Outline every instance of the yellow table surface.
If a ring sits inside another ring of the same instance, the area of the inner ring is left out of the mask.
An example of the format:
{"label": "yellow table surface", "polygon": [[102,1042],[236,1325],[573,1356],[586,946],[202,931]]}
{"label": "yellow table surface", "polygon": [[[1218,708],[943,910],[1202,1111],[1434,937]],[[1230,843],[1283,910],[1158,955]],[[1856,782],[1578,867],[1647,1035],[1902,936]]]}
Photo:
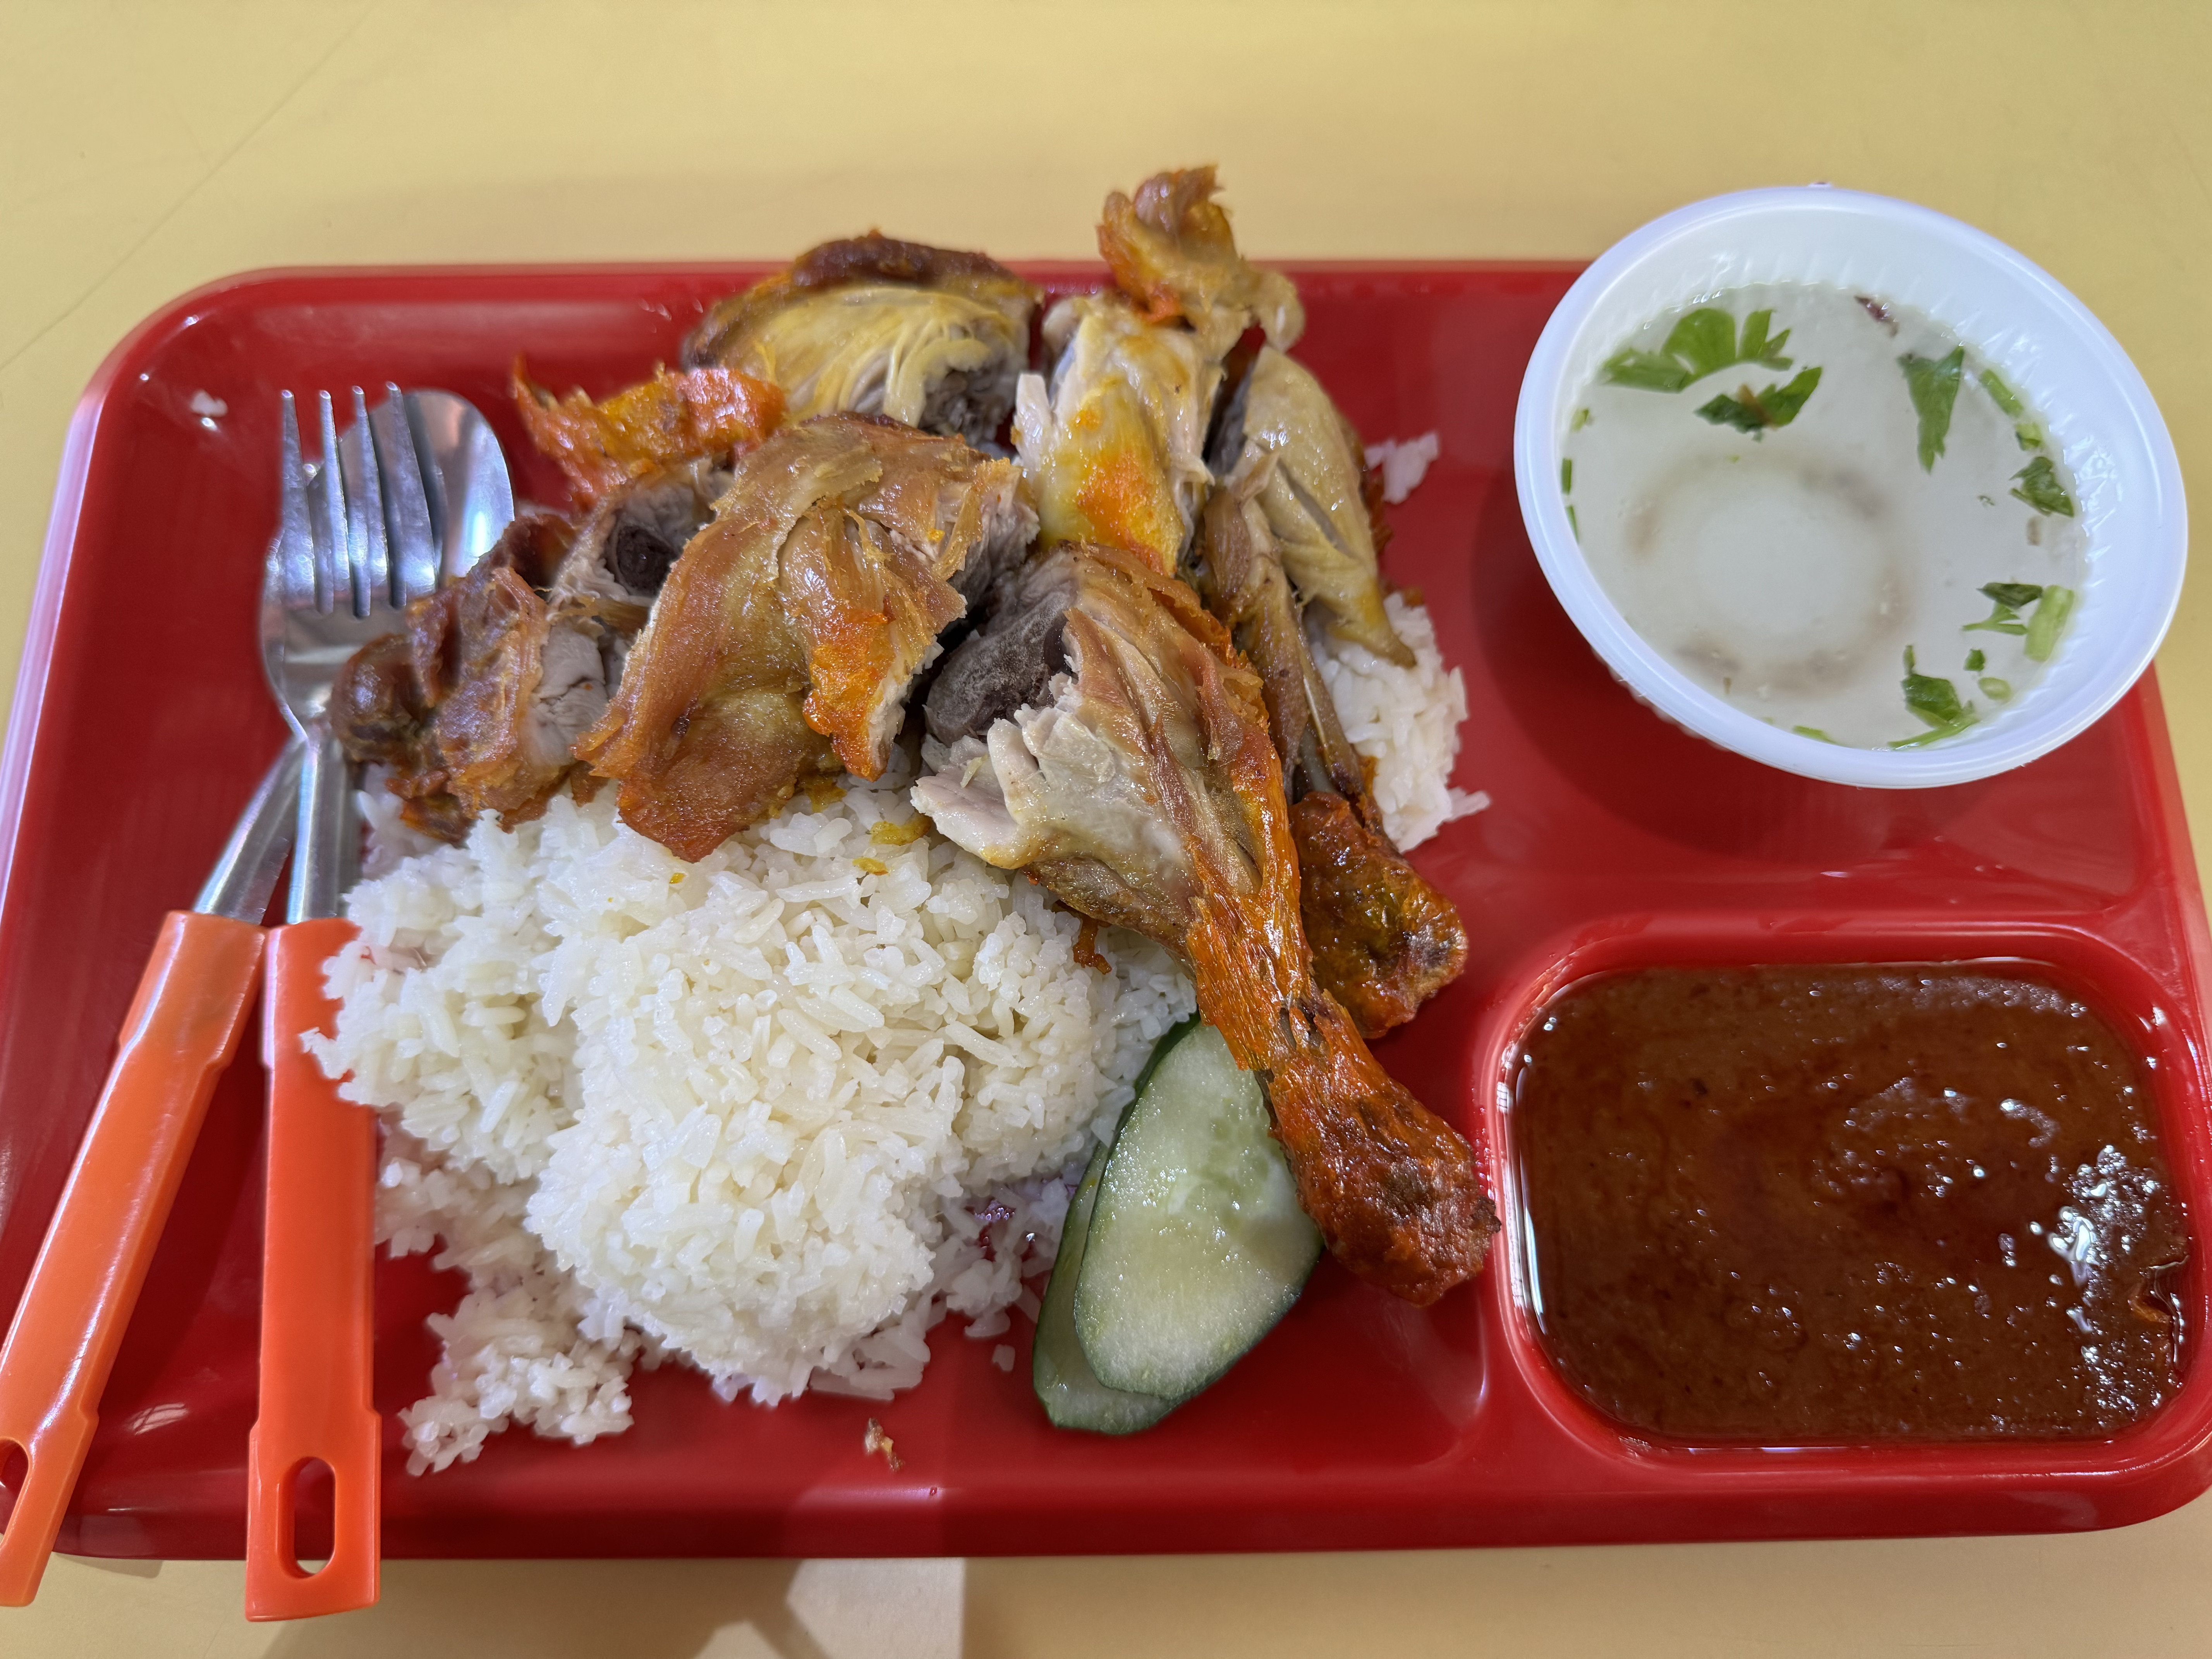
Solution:
{"label": "yellow table surface", "polygon": [[[2192,477],[2212,472],[2212,6],[1871,0],[1826,3],[1180,4],[757,4],[234,3],[166,6],[0,1],[0,684],[11,684],[69,412],[99,360],[133,323],[184,289],[246,267],[315,263],[774,258],[866,226],[1009,257],[1086,255],[1101,195],[1162,165],[1218,161],[1243,246],[1261,257],[1586,258],[1665,209],[1729,188],[1820,179],[1917,200],[1984,228],[2048,269],[2105,319],[2148,378]],[[55,1562],[35,1607],[0,1613],[0,1650],[10,1654],[770,1656],[1200,1654],[1736,1655],[2212,1653],[2212,1497],[2147,1526],[2080,1537],[1504,1551],[1456,1553],[878,1564],[391,1564],[376,1611],[289,1629],[245,1624],[237,1564]],[[2212,594],[2189,594],[2159,665],[2192,817],[2212,820]]]}

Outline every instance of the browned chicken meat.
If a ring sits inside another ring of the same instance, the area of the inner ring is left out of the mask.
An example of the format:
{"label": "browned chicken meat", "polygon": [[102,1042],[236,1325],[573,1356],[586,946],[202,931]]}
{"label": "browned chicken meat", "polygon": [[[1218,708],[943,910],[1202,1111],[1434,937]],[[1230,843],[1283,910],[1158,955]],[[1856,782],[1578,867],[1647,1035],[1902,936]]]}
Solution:
{"label": "browned chicken meat", "polygon": [[1299,607],[1262,504],[1280,458],[1264,451],[1252,453],[1207,501],[1193,562],[1194,586],[1260,677],[1291,805],[1290,827],[1298,854],[1300,909],[1318,981],[1349,1011],[1364,1036],[1373,1038],[1410,1019],[1425,1000],[1459,975],[1467,960],[1468,939],[1455,906],[1415,871],[1389,841],[1369,787],[1364,763],[1347,738],[1302,629]]}
{"label": "browned chicken meat", "polygon": [[575,550],[559,567],[549,597],[556,617],[592,629],[613,657],[607,683],[614,685],[626,644],[645,624],[651,607],[684,546],[714,516],[717,501],[729,487],[733,475],[728,464],[705,457],[674,465],[628,483],[593,509],[579,533]]}
{"label": "browned chicken meat", "polygon": [[988,444],[1000,430],[1013,403],[1016,378],[1027,363],[1035,289],[985,256],[899,241],[872,234],[824,244],[802,256],[787,270],[714,307],[686,338],[683,360],[694,370],[714,364],[779,386],[794,421],[835,411],[878,414],[929,431]]}
{"label": "browned chicken meat", "polygon": [[1304,631],[1298,603],[1257,497],[1273,469],[1273,462],[1263,457],[1257,465],[1232,474],[1209,496],[1188,568],[1194,586],[1213,615],[1228,627],[1237,645],[1261,678],[1278,753],[1294,785],[1358,797],[1367,791],[1364,763],[1346,737]]}
{"label": "browned chicken meat", "polygon": [[732,833],[775,813],[805,776],[846,768],[865,778],[880,775],[902,721],[909,682],[939,653],[939,633],[965,612],[968,600],[1020,560],[1036,529],[1012,463],[986,459],[957,438],[933,437],[886,420],[838,414],[791,426],[740,458],[713,520],[684,547],[627,659],[614,698],[574,750],[599,775],[620,780],[620,814],[631,827],[691,860],[702,857]]}
{"label": "browned chicken meat", "polygon": [[332,730],[351,759],[387,769],[387,786],[405,802],[402,817],[416,830],[458,842],[477,815],[495,812],[507,826],[536,817],[574,769],[574,744],[603,714],[629,638],[641,628],[676,552],[708,519],[727,473],[702,459],[615,485],[580,526],[554,513],[526,512],[464,578],[408,606],[402,632],[371,642],[343,667],[332,688]]}
{"label": "browned chicken meat", "polygon": [[1361,817],[1352,801],[1332,791],[1304,793],[1291,807],[1291,826],[1300,868],[1300,908],[1318,981],[1343,1004],[1364,1037],[1376,1037],[1411,1020],[1425,1000],[1459,976],[1466,963],[1469,946],[1464,925],[1453,902],[1413,868],[1379,828]]}
{"label": "browned chicken meat", "polygon": [[783,394],[773,385],[713,365],[677,374],[659,368],[652,379],[596,404],[580,389],[561,400],[530,380],[525,362],[518,356],[512,373],[512,392],[519,416],[535,447],[560,464],[579,506],[588,507],[623,484],[702,458],[722,457],[758,441],[777,425],[783,413]]}
{"label": "browned chicken meat", "polygon": [[343,665],[333,684],[330,708],[333,732],[350,758],[390,769],[389,787],[404,799],[403,818],[418,830],[458,841],[477,813],[498,811],[514,821],[535,816],[572,763],[561,726],[564,711],[580,697],[592,719],[604,694],[598,653],[549,647],[544,593],[572,544],[575,526],[555,514],[527,513],[519,517],[465,577],[409,605],[403,633],[373,641]]}
{"label": "browned chicken meat", "polygon": [[1259,682],[1188,587],[1122,550],[1067,544],[1006,580],[986,624],[948,658],[925,707],[933,737],[950,746],[946,764],[915,787],[915,801],[951,839],[1000,868],[1022,867],[1077,911],[1102,922],[1133,927],[1178,952],[1193,971],[1201,1013],[1223,1034],[1240,1064],[1261,1075],[1303,1202],[1337,1255],[1358,1275],[1424,1305],[1479,1270],[1497,1224],[1468,1145],[1377,1065],[1343,1007],[1315,981],[1298,912],[1298,870],[1278,758]]}
{"label": "browned chicken meat", "polygon": [[1243,466],[1254,469],[1256,500],[1300,604],[1319,607],[1334,633],[1404,667],[1413,665],[1413,653],[1398,637],[1387,616],[1366,491],[1364,452],[1359,439],[1310,371],[1272,345],[1261,347],[1226,410],[1212,458],[1214,473],[1225,478]]}
{"label": "browned chicken meat", "polygon": [[1024,375],[1016,398],[1015,447],[1036,498],[1044,543],[1088,539],[1141,553],[1162,573],[1171,571],[1188,541],[1210,480],[1203,451],[1226,356],[1247,328],[1257,323],[1280,346],[1293,343],[1304,322],[1294,287],[1281,275],[1257,270],[1237,255],[1224,211],[1212,202],[1212,169],[1161,174],[1140,185],[1135,201],[1117,192],[1109,197],[1098,238],[1121,288],[1062,300],[1047,314],[1042,334],[1054,361],[1050,377]]}
{"label": "browned chicken meat", "polygon": [[425,699],[415,671],[410,640],[405,632],[394,632],[372,641],[343,665],[332,684],[328,713],[334,732],[349,759],[362,765],[384,769],[390,791],[401,799],[401,821],[420,832],[455,844],[465,839],[473,817],[446,787],[447,773],[440,760],[431,725],[434,710]]}

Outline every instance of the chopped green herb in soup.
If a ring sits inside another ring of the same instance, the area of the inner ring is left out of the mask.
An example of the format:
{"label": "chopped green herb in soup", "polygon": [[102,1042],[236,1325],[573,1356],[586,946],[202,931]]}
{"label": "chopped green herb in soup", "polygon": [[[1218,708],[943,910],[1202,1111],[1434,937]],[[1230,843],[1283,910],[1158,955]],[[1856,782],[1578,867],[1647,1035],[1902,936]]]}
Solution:
{"label": "chopped green herb in soup", "polygon": [[1700,684],[1759,718],[1801,734],[1857,747],[1925,747],[1984,724],[2026,700],[2064,640],[2087,574],[2087,544],[2074,478],[2020,391],[1942,325],[1909,307],[1838,287],[1776,283],[1729,290],[1652,320],[1603,361],[1567,422],[1560,483],[1592,572],[1632,625]]}

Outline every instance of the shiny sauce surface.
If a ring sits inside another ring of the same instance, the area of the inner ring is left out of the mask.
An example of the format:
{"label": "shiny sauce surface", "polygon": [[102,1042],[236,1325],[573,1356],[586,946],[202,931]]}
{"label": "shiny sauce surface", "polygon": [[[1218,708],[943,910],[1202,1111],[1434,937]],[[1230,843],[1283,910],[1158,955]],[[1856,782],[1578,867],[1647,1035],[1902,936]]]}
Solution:
{"label": "shiny sauce surface", "polygon": [[1540,1334],[1559,1370],[1598,1408],[1628,1425],[1678,1437],[1784,1443],[1863,1439],[2106,1437],[2147,1416],[2177,1389],[2182,1341],[2178,1280],[2190,1248],[2140,1063],[2094,1011],[2049,985],[1981,965],[1824,966],[1608,974],[1569,988],[1540,1012],[1516,1055],[1513,1131]]}

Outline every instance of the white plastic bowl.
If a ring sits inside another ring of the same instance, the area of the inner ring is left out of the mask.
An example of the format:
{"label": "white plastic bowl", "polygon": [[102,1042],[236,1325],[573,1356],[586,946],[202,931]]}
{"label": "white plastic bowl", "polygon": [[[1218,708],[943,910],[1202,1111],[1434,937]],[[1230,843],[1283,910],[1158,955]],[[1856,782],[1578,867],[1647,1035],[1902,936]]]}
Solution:
{"label": "white plastic bowl", "polygon": [[[1692,204],[1651,222],[1613,246],[1581,275],[1549,319],[1525,374],[1516,418],[1516,473],[1522,510],[1535,552],[1556,596],[1603,660],[1632,690],[1673,722],[1716,744],[1789,772],[1857,787],[1922,787],[1970,781],[2021,765],[2069,741],[2110,709],[2151,662],[2178,606],[2187,550],[2185,498],[2178,461],[2163,420],[2142,377],[2116,340],[2083,305],[2036,265],[1986,234],[1922,206],[1815,185],[1750,191]],[[2038,412],[2072,473],[2088,544],[2088,575],[2063,642],[2040,680],[2003,714],[1925,749],[1867,750],[1834,745],[1773,727],[1701,688],[1632,629],[1595,580],[1579,550],[1558,483],[1567,421],[1601,362],[1650,319],[1732,288],[1779,280],[1835,284],[1916,307],[1952,329],[1979,362],[1995,366]]]}

